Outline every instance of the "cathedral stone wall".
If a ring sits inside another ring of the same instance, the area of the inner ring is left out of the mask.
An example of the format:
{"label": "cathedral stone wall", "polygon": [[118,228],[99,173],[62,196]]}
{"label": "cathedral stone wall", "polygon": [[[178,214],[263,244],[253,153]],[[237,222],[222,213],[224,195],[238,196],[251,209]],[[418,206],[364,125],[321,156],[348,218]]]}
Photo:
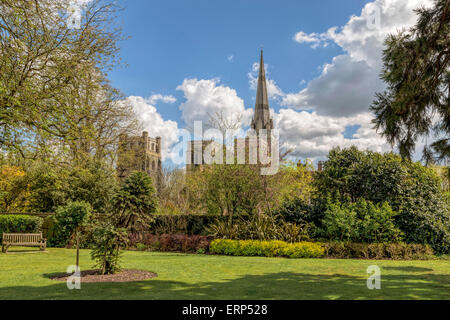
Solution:
{"label": "cathedral stone wall", "polygon": [[144,131],[141,136],[137,136],[121,135],[119,139],[118,162],[117,170],[120,178],[126,178],[132,171],[139,171],[146,172],[153,180],[156,188],[158,189],[161,182],[162,174],[161,147],[161,137],[157,137],[155,138],[149,137],[148,132]]}

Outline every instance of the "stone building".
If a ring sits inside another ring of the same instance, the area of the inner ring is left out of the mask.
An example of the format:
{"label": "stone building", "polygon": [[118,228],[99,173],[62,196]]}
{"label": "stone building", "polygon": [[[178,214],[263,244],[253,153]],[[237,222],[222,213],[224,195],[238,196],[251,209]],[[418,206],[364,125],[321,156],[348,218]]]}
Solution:
{"label": "stone building", "polygon": [[223,145],[213,140],[204,140],[200,141],[189,141],[186,152],[187,157],[186,162],[186,171],[200,170],[202,171],[206,162],[204,157],[205,155],[205,151],[207,148],[211,150],[210,156],[213,157],[215,156],[215,151],[223,149]]}
{"label": "stone building", "polygon": [[153,138],[149,136],[148,132],[144,131],[141,136],[129,136],[124,134],[120,136],[119,140],[118,159],[117,171],[120,178],[126,178],[132,171],[142,171],[147,173],[152,179],[158,191],[161,182],[162,176],[161,145],[161,137]]}

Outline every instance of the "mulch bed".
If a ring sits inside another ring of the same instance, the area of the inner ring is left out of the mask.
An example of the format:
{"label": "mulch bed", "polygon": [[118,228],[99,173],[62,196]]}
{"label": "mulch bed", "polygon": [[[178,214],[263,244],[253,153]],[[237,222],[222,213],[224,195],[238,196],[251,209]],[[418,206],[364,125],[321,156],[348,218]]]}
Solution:
{"label": "mulch bed", "polygon": [[[101,275],[99,270],[89,270],[81,271],[81,282],[84,283],[113,282],[129,282],[140,281],[149,279],[157,277],[156,273],[140,270],[133,270],[125,269],[120,272],[115,274],[109,275]],[[66,281],[72,275],[62,274],[53,276],[51,280],[60,281]]]}

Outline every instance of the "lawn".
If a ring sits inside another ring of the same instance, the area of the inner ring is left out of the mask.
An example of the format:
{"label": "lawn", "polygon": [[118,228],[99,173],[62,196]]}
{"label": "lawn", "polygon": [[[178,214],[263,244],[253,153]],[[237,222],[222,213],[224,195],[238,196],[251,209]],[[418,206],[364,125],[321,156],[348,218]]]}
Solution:
{"label": "lawn", "polygon": [[[68,266],[74,264],[75,250],[49,248],[47,253],[24,253],[0,254],[0,299],[190,299],[450,299],[450,260],[410,261],[385,261],[306,259],[292,260],[279,258],[235,257],[144,252],[124,252],[123,265],[126,268],[147,270],[158,273],[158,278],[131,283],[112,283],[82,284],[81,290],[68,290],[65,283],[59,283],[49,279],[51,274],[64,272]],[[381,269],[382,290],[368,290],[366,284],[367,275],[366,270],[369,265],[378,265]],[[82,269],[92,269],[89,251],[82,250],[80,262]]]}

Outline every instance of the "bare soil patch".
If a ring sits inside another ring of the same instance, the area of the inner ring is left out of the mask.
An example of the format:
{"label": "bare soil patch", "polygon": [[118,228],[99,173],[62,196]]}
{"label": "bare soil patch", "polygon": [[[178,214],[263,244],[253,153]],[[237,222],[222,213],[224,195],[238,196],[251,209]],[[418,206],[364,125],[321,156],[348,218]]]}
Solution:
{"label": "bare soil patch", "polygon": [[[99,270],[89,270],[81,271],[81,282],[84,283],[114,282],[129,282],[140,281],[149,279],[157,277],[157,274],[152,272],[140,270],[136,270],[124,269],[118,273],[110,275],[101,275]],[[59,281],[66,281],[72,275],[64,274],[58,274],[51,277],[52,280]]]}

